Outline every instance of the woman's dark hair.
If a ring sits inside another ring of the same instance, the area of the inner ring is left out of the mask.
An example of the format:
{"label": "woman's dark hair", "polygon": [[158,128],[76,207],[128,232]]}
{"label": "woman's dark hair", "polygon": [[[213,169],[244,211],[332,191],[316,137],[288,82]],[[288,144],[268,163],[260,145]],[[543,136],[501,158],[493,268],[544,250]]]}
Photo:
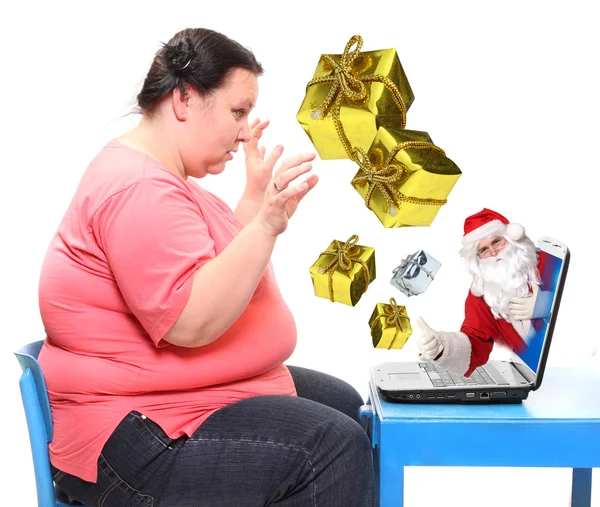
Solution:
{"label": "woman's dark hair", "polygon": [[191,86],[204,96],[220,87],[235,68],[244,68],[257,75],[262,74],[263,68],[250,50],[243,47],[237,42],[218,32],[203,28],[189,28],[179,32],[157,52],[140,92],[137,96],[138,112],[151,116],[159,101],[178,86],[183,96],[187,92],[186,84]]}

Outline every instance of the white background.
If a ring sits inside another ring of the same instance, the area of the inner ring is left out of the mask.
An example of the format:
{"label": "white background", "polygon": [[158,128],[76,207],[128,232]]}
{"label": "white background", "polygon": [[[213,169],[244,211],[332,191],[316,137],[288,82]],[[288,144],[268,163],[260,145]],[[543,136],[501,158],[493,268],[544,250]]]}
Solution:
{"label": "white background", "polygon": [[[295,117],[321,53],[341,53],[348,39],[356,33],[364,38],[363,51],[395,47],[417,98],[408,113],[407,128],[427,131],[464,172],[431,227],[385,230],[349,183],[358,168],[348,161],[319,161],[313,165],[322,180],[306,198],[277,245],[273,258],[279,285],[296,318],[299,340],[290,363],[318,369],[345,379],[366,396],[368,368],[380,362],[416,358],[417,332],[400,351],[373,350],[367,321],[375,305],[395,296],[413,319],[420,314],[437,330],[458,330],[470,281],[458,256],[464,218],[486,206],[525,226],[532,240],[546,234],[567,242],[573,256],[549,360],[551,366],[584,363],[600,370],[598,356],[594,357],[597,271],[593,258],[598,251],[597,226],[598,128],[600,83],[597,72],[599,37],[591,2],[420,2],[416,1],[338,2],[265,3],[257,2],[104,2],[29,2],[3,6],[0,23],[2,45],[1,228],[1,280],[3,413],[2,482],[20,494],[20,505],[35,505],[33,469],[17,381],[20,370],[11,353],[21,345],[45,337],[37,306],[37,283],[43,256],[88,162],[107,141],[135,125],[139,118],[128,114],[158,45],[183,28],[201,26],[219,30],[253,50],[265,69],[255,115],[272,120],[263,142],[269,149],[282,142],[287,154],[314,149]],[[563,469],[508,469],[410,468],[406,474],[406,506],[481,503],[487,506],[568,506],[570,472]],[[308,268],[333,239],[345,240],[356,233],[360,244],[376,248],[377,278],[355,308],[314,297]],[[440,273],[424,295],[407,299],[389,284],[391,272],[404,256],[422,247],[442,263]],[[221,176],[199,181],[234,207],[245,183],[242,151]],[[600,493],[596,492],[592,505],[600,507]]]}

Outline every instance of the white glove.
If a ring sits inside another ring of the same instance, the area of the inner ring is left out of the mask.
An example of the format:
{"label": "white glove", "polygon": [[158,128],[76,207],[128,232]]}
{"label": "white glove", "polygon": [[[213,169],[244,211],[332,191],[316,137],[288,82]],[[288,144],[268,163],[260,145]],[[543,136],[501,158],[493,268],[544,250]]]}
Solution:
{"label": "white glove", "polygon": [[420,357],[425,360],[431,362],[445,349],[439,333],[428,326],[422,318],[418,317],[416,321],[421,331],[421,335],[419,341]]}
{"label": "white glove", "polygon": [[533,314],[533,310],[535,306],[535,300],[536,298],[531,295],[524,298],[510,298],[509,308],[511,317],[515,320],[531,320]]}
{"label": "white glove", "polygon": [[533,285],[533,294],[524,298],[511,298],[509,304],[510,313],[512,318],[516,320],[528,320],[548,317],[550,313],[550,309],[553,297],[553,293],[549,291],[539,291],[538,285]]}

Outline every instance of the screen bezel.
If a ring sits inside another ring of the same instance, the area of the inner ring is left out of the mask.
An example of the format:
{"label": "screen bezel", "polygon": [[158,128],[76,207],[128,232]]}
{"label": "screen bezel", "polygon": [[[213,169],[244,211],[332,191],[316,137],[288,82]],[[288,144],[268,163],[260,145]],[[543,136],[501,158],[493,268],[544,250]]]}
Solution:
{"label": "screen bezel", "polygon": [[542,251],[561,259],[562,261],[555,294],[552,305],[549,323],[548,323],[536,374],[515,352],[512,352],[510,361],[532,384],[532,390],[537,390],[541,385],[546,364],[552,337],[563,291],[570,258],[570,252],[565,244],[547,236],[539,238],[537,248]]}

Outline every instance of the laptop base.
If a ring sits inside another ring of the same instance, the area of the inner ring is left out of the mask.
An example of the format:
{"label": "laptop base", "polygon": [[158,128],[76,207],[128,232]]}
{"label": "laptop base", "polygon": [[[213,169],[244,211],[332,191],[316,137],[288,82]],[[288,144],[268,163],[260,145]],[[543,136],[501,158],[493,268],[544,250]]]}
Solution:
{"label": "laptop base", "polygon": [[453,392],[449,390],[439,390],[434,392],[430,391],[412,392],[396,392],[386,391],[378,387],[377,389],[384,400],[392,403],[449,404],[517,404],[528,398],[529,391],[521,389],[503,389],[477,388],[467,391],[459,391]]}

